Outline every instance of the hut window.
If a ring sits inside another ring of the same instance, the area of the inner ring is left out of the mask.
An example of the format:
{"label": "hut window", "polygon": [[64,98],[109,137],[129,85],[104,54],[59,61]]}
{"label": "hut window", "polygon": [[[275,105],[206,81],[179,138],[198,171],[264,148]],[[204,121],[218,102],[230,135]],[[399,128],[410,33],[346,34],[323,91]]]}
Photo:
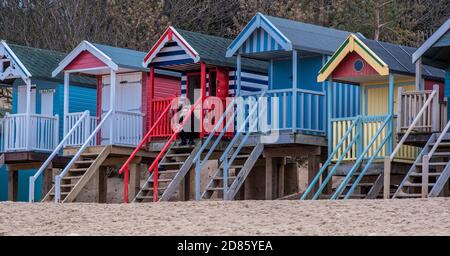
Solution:
{"label": "hut window", "polygon": [[358,72],[361,72],[363,70],[364,66],[364,62],[360,59],[359,59],[355,61],[354,66],[354,70]]}

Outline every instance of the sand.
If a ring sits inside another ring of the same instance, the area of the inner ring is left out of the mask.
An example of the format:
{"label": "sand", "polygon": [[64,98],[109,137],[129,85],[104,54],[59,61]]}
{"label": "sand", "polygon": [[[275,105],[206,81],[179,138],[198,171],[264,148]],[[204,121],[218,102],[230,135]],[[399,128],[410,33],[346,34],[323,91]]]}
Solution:
{"label": "sand", "polygon": [[359,200],[337,201],[279,201],[189,202],[134,204],[54,204],[0,203],[0,235],[450,235],[450,198],[444,199],[414,200]]}

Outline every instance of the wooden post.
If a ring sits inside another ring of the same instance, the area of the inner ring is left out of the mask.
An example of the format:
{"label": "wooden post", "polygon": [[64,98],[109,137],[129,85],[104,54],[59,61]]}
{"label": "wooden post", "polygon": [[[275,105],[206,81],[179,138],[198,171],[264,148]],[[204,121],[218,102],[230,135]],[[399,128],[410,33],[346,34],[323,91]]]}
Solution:
{"label": "wooden post", "polygon": [[17,201],[18,195],[18,170],[10,169],[8,167],[8,200],[13,202]]}
{"label": "wooden post", "polygon": [[328,156],[330,156],[333,150],[332,141],[333,140],[332,133],[332,121],[331,123],[332,117],[332,78],[330,77],[329,81],[328,79],[327,94],[327,117],[328,121],[327,130],[328,150]]}
{"label": "wooden post", "polygon": [[298,54],[296,50],[292,50],[292,86],[293,92],[292,90],[293,95],[292,110],[292,132],[296,133],[297,125],[297,76],[297,70]]}
{"label": "wooden post", "polygon": [[44,198],[50,190],[52,188],[52,184],[53,172],[52,164],[50,164],[48,168],[45,170],[44,171],[42,175],[42,191],[41,195],[43,199]]}
{"label": "wooden post", "polygon": [[423,157],[422,164],[422,198],[427,198],[428,196],[428,180],[429,172],[429,159],[428,155],[424,155]]}
{"label": "wooden post", "polygon": [[391,174],[391,163],[390,158],[389,156],[385,156],[384,161],[384,181],[383,198],[386,199],[390,199],[390,188],[391,180],[390,182]]}
{"label": "wooden post", "polygon": [[129,202],[132,202],[135,197],[139,191],[140,189],[140,178],[141,168],[140,168],[137,166],[139,165],[134,163],[129,165],[130,178],[129,181]]}
{"label": "wooden post", "polygon": [[29,150],[31,146],[30,143],[30,135],[32,128],[30,127],[31,121],[30,123],[31,113],[31,80],[27,79],[26,82],[26,139],[25,137],[26,145],[26,150]]}
{"label": "wooden post", "polygon": [[64,93],[63,117],[63,138],[68,132],[68,128],[67,117],[69,113],[69,89],[70,77],[70,73],[68,72],[64,72]]}
{"label": "wooden post", "polygon": [[237,64],[236,75],[235,73],[236,79],[235,94],[236,96],[240,96],[241,90],[241,54],[238,54],[237,57]]}
{"label": "wooden post", "polygon": [[394,110],[394,91],[395,87],[394,74],[390,73],[389,76],[389,87],[388,106],[388,114],[391,115],[391,119],[388,124],[388,132],[386,132],[387,135],[390,131],[391,135],[388,141],[387,146],[387,153],[389,156],[392,152],[394,143],[393,129],[393,125],[394,119],[393,120]]}
{"label": "wooden post", "polygon": [[285,174],[286,158],[284,157],[282,157],[280,163],[278,177],[278,197],[283,197],[285,193]]}
{"label": "wooden post", "polygon": [[[201,96],[202,101],[205,100],[206,96],[206,73],[207,75],[206,68],[206,63],[202,62],[200,63],[201,67]],[[203,138],[204,134],[203,123],[204,116],[203,109],[203,103],[200,103],[199,109],[200,113],[200,138]]]}
{"label": "wooden post", "polygon": [[149,83],[148,100],[147,98],[148,104],[148,120],[149,122],[147,127],[147,131],[149,131],[153,124],[153,101],[154,97],[155,77],[155,71],[153,66],[151,67],[150,68],[150,76]]}
{"label": "wooden post", "polygon": [[[308,159],[308,186],[310,185],[320,169],[320,156],[312,155],[310,155]],[[314,187],[309,194],[308,199],[311,199],[313,195],[317,192],[319,187],[319,183],[317,182]]]}
{"label": "wooden post", "polygon": [[435,97],[433,98],[432,103],[432,132],[439,132],[440,130],[440,120],[439,116],[440,116],[439,97],[439,85],[435,84],[433,87],[433,91],[434,89],[437,93]]}
{"label": "wooden post", "polygon": [[415,87],[416,91],[420,91],[421,90],[422,72],[422,61],[420,57],[416,62],[415,65],[416,72]]}
{"label": "wooden post", "polygon": [[110,110],[112,110],[112,114],[110,118],[110,143],[112,146],[115,142],[114,137],[115,128],[116,130],[115,123],[115,112],[116,108],[115,104],[116,90],[116,73],[115,71],[111,69],[110,74]]}
{"label": "wooden post", "polygon": [[107,201],[107,167],[105,166],[101,166],[98,170],[98,195],[97,200],[98,198],[98,203],[106,203]]}
{"label": "wooden post", "polygon": [[404,89],[403,87],[399,87],[398,89],[397,104],[397,114],[398,112],[397,121],[397,133],[400,133],[401,131],[402,122],[405,118],[406,111],[407,110],[402,108],[402,96]]}
{"label": "wooden post", "polygon": [[272,188],[273,176],[273,158],[271,157],[266,157],[266,161],[265,178],[265,199],[268,200],[273,200],[273,192]]}

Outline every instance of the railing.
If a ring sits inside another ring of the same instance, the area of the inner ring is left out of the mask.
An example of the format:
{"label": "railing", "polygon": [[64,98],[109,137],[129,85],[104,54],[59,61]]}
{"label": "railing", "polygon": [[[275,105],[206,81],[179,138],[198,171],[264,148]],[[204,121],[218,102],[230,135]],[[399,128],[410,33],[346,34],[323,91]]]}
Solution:
{"label": "railing", "polygon": [[76,123],[72,125],[72,127],[68,133],[67,134],[53,151],[49,157],[48,157],[44,163],[34,175],[30,177],[29,188],[29,202],[34,202],[35,192],[35,182],[39,177],[48,167],[52,161],[55,156],[58,155],[59,151],[63,148],[66,143],[78,129],[80,127],[87,122],[84,120],[89,120],[89,111],[86,111],[82,113],[82,114],[78,119]]}
{"label": "railing", "polygon": [[[439,86],[434,86],[434,91],[419,91],[407,92],[403,91],[403,88],[399,88],[398,103],[399,114],[397,118],[397,132],[405,132],[390,155],[384,158],[384,180],[383,199],[390,199],[390,193],[391,181],[390,183],[392,161],[396,158],[402,158],[407,157],[415,159],[418,154],[418,148],[403,145],[411,133],[420,131],[423,132],[430,132],[434,130],[432,125],[437,123],[432,121],[432,116],[435,121],[439,116],[437,116],[434,110],[439,107]],[[441,127],[442,120],[446,119],[446,111],[439,113],[441,118],[438,122],[438,127]],[[411,154],[413,148],[415,148],[414,153]]]}
{"label": "railing", "polygon": [[303,194],[300,199],[303,200],[307,199],[314,188],[315,188],[322,176],[328,169],[331,164],[333,159],[336,159],[336,162],[333,167],[328,173],[327,177],[323,180],[320,186],[314,195],[312,195],[312,199],[314,200],[318,199],[320,195],[327,185],[331,179],[333,175],[344,158],[351,150],[355,151],[354,148],[355,143],[361,138],[362,132],[358,127],[361,121],[361,116],[358,116],[345,121],[346,126],[347,128],[343,131],[342,135],[335,145],[326,162],[325,162]]}
{"label": "railing", "polygon": [[4,148],[4,144],[5,128],[5,118],[1,118],[0,121],[0,154],[5,151]]}
{"label": "railing", "polygon": [[158,111],[159,115],[156,119],[152,126],[145,136],[141,140],[130,156],[120,169],[119,174],[124,174],[124,202],[128,204],[128,190],[129,170],[129,166],[131,162],[135,158],[137,154],[144,146],[154,135],[156,130],[162,127],[161,123],[165,124],[167,116],[171,107],[175,102],[176,98],[170,100],[169,104],[165,104],[163,111]]}
{"label": "railing", "polygon": [[[352,147],[345,155],[343,159],[345,161],[353,161],[357,159],[364,148],[366,148],[370,140],[383,123],[385,116],[363,116],[360,123],[357,126],[361,132],[362,138],[356,143]],[[333,149],[336,148],[347,129],[353,122],[354,118],[339,118],[331,120],[332,130],[332,143]],[[416,147],[405,145],[401,145],[397,151],[397,157],[399,160],[408,161],[414,160],[417,156],[419,149]],[[384,129],[381,135],[374,143],[374,147],[370,149],[366,157],[369,158],[374,154],[376,148],[382,141],[381,137],[385,136],[386,131]],[[386,155],[387,151],[385,146],[380,149],[377,159],[381,159]],[[337,161],[341,155],[344,149],[340,148],[334,156],[332,160]],[[350,144],[350,139],[348,138],[343,142],[344,146]]]}
{"label": "railing", "polygon": [[[274,116],[278,118],[279,130],[291,130],[293,129],[304,132],[321,133],[325,133],[326,127],[326,118],[325,107],[326,101],[324,92],[320,92],[302,89],[293,89],[271,90],[267,92],[267,96],[269,99],[269,105],[270,106],[268,113],[270,117],[272,110],[275,106],[279,112]],[[274,105],[271,105],[272,101],[276,96],[279,100]],[[297,104],[294,103],[294,91],[297,98]],[[296,118],[292,115],[296,114]]]}
{"label": "railing", "polygon": [[[69,113],[66,118],[67,118],[67,129],[70,130],[76,126],[76,128],[67,140],[65,146],[81,146],[84,142],[93,131],[96,127],[98,118],[94,116],[89,116],[83,119],[83,123],[77,126],[76,125],[79,119],[83,116],[85,112],[80,112],[76,113]],[[97,141],[92,141],[91,146],[95,145]]]}
{"label": "railing", "polygon": [[367,145],[362,152],[358,157],[355,162],[353,166],[339,185],[334,193],[330,199],[334,200],[338,199],[342,193],[361,165],[363,160],[368,159],[364,167],[360,172],[358,176],[344,197],[344,199],[348,199],[356,188],[368,170],[373,161],[379,156],[380,151],[382,151],[386,144],[392,137],[393,133],[391,129],[389,129],[388,125],[392,120],[393,116],[389,115],[384,120],[380,126],[377,126],[377,128]]}
{"label": "railing", "polygon": [[[234,122],[238,112],[235,108],[237,101],[236,97],[227,107],[226,109],[207,138],[203,143],[193,160],[196,165],[195,185],[196,187],[196,200],[200,200],[201,195],[200,191],[201,169],[205,165],[225,134],[228,129],[230,125],[234,126]],[[234,143],[239,135],[239,130],[241,134],[247,126],[250,120],[250,118],[257,110],[258,106],[256,103],[251,109],[241,127],[238,131],[238,136],[233,137],[233,139],[229,144]],[[247,94],[242,98],[249,98],[255,96],[257,97],[254,102],[258,102],[258,99],[266,95],[266,91],[255,94]],[[217,137],[202,160],[201,156],[214,137],[215,136]],[[250,126],[248,130],[252,130],[251,128],[257,125],[258,121],[256,119],[254,124]],[[223,129],[220,132],[219,129]],[[223,124],[225,121],[225,125]]]}
{"label": "railing", "polygon": [[[439,99],[439,86],[435,85],[433,90],[413,91],[405,91],[401,86],[398,91],[398,107],[397,130],[398,133],[402,133],[409,130],[409,133],[429,133],[438,131],[443,128],[442,119],[446,119],[445,113],[440,106]],[[408,129],[413,125],[414,129]]]}
{"label": "railing", "polygon": [[170,99],[156,99],[152,101],[152,111],[151,115],[153,115],[152,121],[158,119],[159,121],[156,125],[152,131],[151,137],[159,137],[163,138],[170,137],[173,133],[173,131],[171,127],[171,118],[172,116],[170,112],[167,112],[167,107],[172,105],[173,98],[168,98]]}
{"label": "railing", "polygon": [[[59,120],[58,116],[51,117],[38,114],[30,114],[30,119],[29,126],[27,126],[27,114],[7,114],[4,119],[4,129],[3,127],[4,134],[3,141],[4,151],[18,151],[25,150],[48,151],[52,151],[58,142],[58,135]],[[29,141],[27,142],[27,136]]]}
{"label": "railing", "polygon": [[164,146],[153,162],[149,169],[148,168],[149,173],[153,172],[153,182],[154,186],[153,191],[154,192],[153,197],[154,202],[158,201],[158,171],[159,162],[165,154],[165,153],[171,145],[176,139],[179,133],[190,120],[192,115],[197,108],[200,107],[200,112],[202,107],[201,104],[203,100],[202,98],[199,98],[185,115],[183,115],[183,120],[180,125],[176,128],[171,137],[169,138]]}
{"label": "railing", "polygon": [[115,111],[114,118],[114,122],[113,124],[115,128],[114,139],[114,144],[125,145],[131,145],[133,146],[138,145],[142,138],[143,132],[143,114],[141,113],[125,111]]}
{"label": "railing", "polygon": [[440,135],[434,144],[434,145],[431,150],[427,154],[423,156],[422,161],[422,198],[428,198],[429,186],[428,182],[429,178],[429,161],[444,138],[447,134],[450,127],[450,120],[443,129]]}
{"label": "railing", "polygon": [[60,202],[61,196],[61,179],[66,175],[73,165],[84,151],[87,147],[91,145],[92,141],[96,136],[97,134],[101,129],[101,128],[112,115],[114,110],[110,110],[102,119],[100,123],[98,124],[94,130],[85,141],[75,155],[64,169],[59,175],[55,176],[55,202]]}

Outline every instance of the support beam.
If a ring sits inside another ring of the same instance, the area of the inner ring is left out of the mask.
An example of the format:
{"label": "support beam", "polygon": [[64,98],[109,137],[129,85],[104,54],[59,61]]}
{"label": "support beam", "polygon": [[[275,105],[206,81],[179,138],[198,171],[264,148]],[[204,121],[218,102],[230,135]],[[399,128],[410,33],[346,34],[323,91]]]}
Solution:
{"label": "support beam", "polygon": [[387,154],[389,155],[391,154],[393,150],[394,140],[394,135],[393,137],[394,131],[393,132],[394,124],[393,126],[394,118],[393,119],[394,112],[394,93],[395,87],[394,74],[390,73],[389,76],[389,86],[388,105],[388,114],[392,117],[388,125],[388,129],[391,133],[391,135],[388,141],[387,150]]}
{"label": "support beam", "polygon": [[51,189],[52,187],[53,171],[52,164],[50,164],[46,170],[45,169],[42,175],[42,189],[41,198],[44,198]]}
{"label": "support beam", "polygon": [[[201,91],[200,96],[203,102],[204,99],[205,101],[206,95],[206,76],[207,72],[206,67],[206,63],[202,62],[201,61],[200,67],[201,65]],[[200,113],[200,138],[203,138],[204,134],[203,124],[204,116],[204,112],[202,111],[203,105],[203,103],[200,103],[199,109]],[[194,104],[194,103],[195,102],[191,103]]]}
{"label": "support beam", "polygon": [[110,118],[110,143],[112,146],[115,142],[115,133],[114,133],[116,126],[115,128],[114,122],[115,118],[116,102],[116,73],[115,71],[111,69],[110,78],[110,110],[112,110],[112,114]]}
{"label": "support beam", "polygon": [[19,171],[14,169],[9,169],[8,167],[8,200],[11,201],[16,202],[18,198],[18,177]]}
{"label": "support beam", "polygon": [[237,67],[235,77],[236,75],[236,87],[235,96],[240,96],[241,94],[241,56],[239,53],[237,56]]}
{"label": "support beam", "polygon": [[265,199],[268,200],[273,200],[273,176],[273,158],[271,157],[266,157],[266,161],[265,178]]}
{"label": "support beam", "polygon": [[297,79],[298,81],[297,76],[298,58],[298,54],[296,50],[292,50],[292,85],[293,93],[292,112],[292,132],[296,133],[297,127]]}
{"label": "support beam", "polygon": [[[308,186],[310,185],[320,169],[320,156],[310,156],[308,159]],[[308,200],[309,199],[313,198],[312,197],[317,191],[319,187],[319,183],[317,182],[314,187],[309,194]]]}
{"label": "support beam", "polygon": [[150,68],[149,88],[148,93],[148,110],[149,110],[147,114],[148,114],[149,122],[147,127],[147,131],[149,131],[154,122],[153,117],[153,105],[155,86],[155,70],[153,66],[151,67]]}
{"label": "support beam", "polygon": [[421,87],[422,79],[422,59],[420,58],[416,61],[415,66],[416,72],[415,87],[416,91],[417,91],[421,90],[422,86]]}
{"label": "support beam", "polygon": [[26,143],[26,147],[27,151],[29,151],[31,147],[30,143],[31,143],[30,137],[31,127],[30,129],[31,119],[30,121],[31,115],[31,80],[28,79],[24,82],[26,82],[26,132],[26,137],[25,139]]}
{"label": "support beam", "polygon": [[139,191],[140,189],[140,177],[141,169],[139,165],[137,164],[130,164],[129,167],[130,176],[129,181],[129,202],[132,202],[135,197]]}
{"label": "support beam", "polygon": [[278,174],[278,197],[280,198],[284,196],[285,194],[285,171],[286,161],[286,157],[282,157],[280,163]]}
{"label": "support beam", "polygon": [[384,176],[383,195],[383,199],[390,199],[390,195],[391,177],[391,163],[390,158],[389,156],[385,156],[384,161]]}
{"label": "support beam", "polygon": [[107,168],[106,166],[102,166],[97,170],[98,172],[98,193],[97,200],[98,198],[98,203],[106,203],[107,201]]}
{"label": "support beam", "polygon": [[68,72],[64,72],[64,94],[63,117],[63,138],[68,132],[68,128],[67,117],[69,113],[69,91],[70,77],[70,73]]}
{"label": "support beam", "polygon": [[331,123],[332,117],[332,86],[333,84],[331,76],[329,80],[328,79],[327,92],[327,119],[328,121],[327,126],[327,130],[328,150],[328,156],[330,156],[332,151],[332,138],[333,140],[332,133],[332,125],[331,127],[332,121]]}

